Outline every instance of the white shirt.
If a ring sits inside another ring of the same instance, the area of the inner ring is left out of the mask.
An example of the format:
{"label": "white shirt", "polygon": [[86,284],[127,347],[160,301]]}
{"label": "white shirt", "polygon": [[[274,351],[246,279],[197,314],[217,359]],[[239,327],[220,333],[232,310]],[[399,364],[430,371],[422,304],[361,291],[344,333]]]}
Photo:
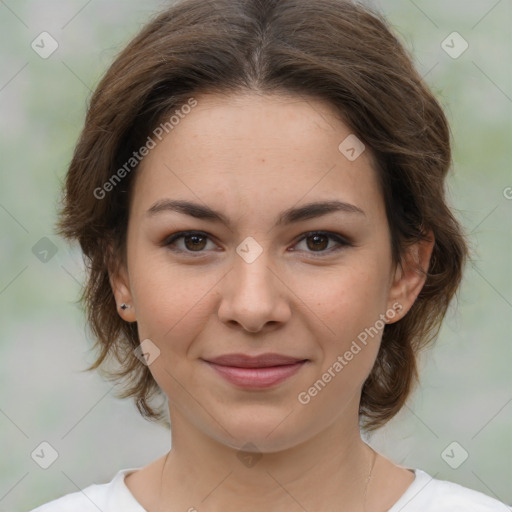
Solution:
{"label": "white shirt", "polygon": [[[486,495],[451,482],[434,479],[424,471],[415,468],[415,479],[406,491],[388,512],[511,512],[512,508]],[[29,512],[99,512],[146,512],[144,508],[137,502],[124,482],[125,475],[140,468],[121,469],[109,483],[91,485],[79,492],[69,494],[34,509]]]}

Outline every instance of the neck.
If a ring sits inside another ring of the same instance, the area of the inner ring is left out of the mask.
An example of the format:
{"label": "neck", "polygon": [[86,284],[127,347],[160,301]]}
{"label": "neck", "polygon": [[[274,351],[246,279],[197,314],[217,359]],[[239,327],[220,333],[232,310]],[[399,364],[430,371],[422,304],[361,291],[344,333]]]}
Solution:
{"label": "neck", "polygon": [[372,450],[362,441],[357,423],[349,425],[341,419],[306,441],[285,450],[261,453],[238,450],[216,440],[190,425],[176,410],[171,416],[172,432],[172,448],[162,465],[161,510],[207,510],[211,512],[247,510],[247,503],[251,503],[251,509],[275,512],[295,510],[339,510],[341,502],[345,511],[364,512],[364,497],[371,465],[374,460]]}

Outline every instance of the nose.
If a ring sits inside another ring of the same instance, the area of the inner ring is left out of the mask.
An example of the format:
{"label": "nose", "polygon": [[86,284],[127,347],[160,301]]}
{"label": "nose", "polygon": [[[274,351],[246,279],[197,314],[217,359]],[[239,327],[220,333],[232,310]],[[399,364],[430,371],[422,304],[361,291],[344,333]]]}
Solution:
{"label": "nose", "polygon": [[279,271],[271,267],[267,252],[263,251],[255,261],[248,262],[238,255],[234,256],[233,266],[222,281],[220,290],[221,296],[218,312],[219,320],[232,327],[238,326],[251,333],[256,333],[272,325],[276,328],[288,321],[291,315],[289,300],[290,292],[283,275],[279,275]]}

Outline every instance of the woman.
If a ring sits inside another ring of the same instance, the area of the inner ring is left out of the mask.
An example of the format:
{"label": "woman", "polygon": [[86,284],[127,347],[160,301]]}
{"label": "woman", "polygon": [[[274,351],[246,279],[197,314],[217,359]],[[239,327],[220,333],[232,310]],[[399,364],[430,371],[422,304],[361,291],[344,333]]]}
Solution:
{"label": "woman", "polygon": [[38,512],[66,510],[141,511],[376,511],[435,512],[508,510],[504,504],[468,488],[437,480],[420,470],[401,467],[374,451],[360,436],[383,425],[402,408],[415,382],[417,352],[436,337],[445,312],[460,283],[467,250],[463,232],[445,201],[444,182],[451,161],[449,130],[443,111],[412,65],[411,60],[379,15],[342,0],[183,0],[149,23],[113,63],[95,92],[68,174],[58,231],[65,237],[78,240],[91,268],[83,297],[100,352],[92,370],[114,356],[120,365],[115,377],[126,380],[125,397],[133,396],[143,417],[161,420],[168,411],[151,403],[155,396],[166,397],[172,432],[172,450],[146,467],[120,470],[109,484],[94,485],[37,508]]}

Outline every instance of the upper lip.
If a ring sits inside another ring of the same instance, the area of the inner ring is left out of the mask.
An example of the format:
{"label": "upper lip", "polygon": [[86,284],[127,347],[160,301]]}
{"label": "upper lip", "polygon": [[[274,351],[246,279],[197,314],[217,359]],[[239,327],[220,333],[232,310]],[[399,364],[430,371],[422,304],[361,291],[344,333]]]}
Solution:
{"label": "upper lip", "polygon": [[213,358],[205,359],[205,361],[220,365],[245,368],[257,368],[293,364],[307,360],[304,358],[300,358],[274,353],[266,353],[256,356],[252,356],[240,353],[235,353],[233,354],[226,354]]}

